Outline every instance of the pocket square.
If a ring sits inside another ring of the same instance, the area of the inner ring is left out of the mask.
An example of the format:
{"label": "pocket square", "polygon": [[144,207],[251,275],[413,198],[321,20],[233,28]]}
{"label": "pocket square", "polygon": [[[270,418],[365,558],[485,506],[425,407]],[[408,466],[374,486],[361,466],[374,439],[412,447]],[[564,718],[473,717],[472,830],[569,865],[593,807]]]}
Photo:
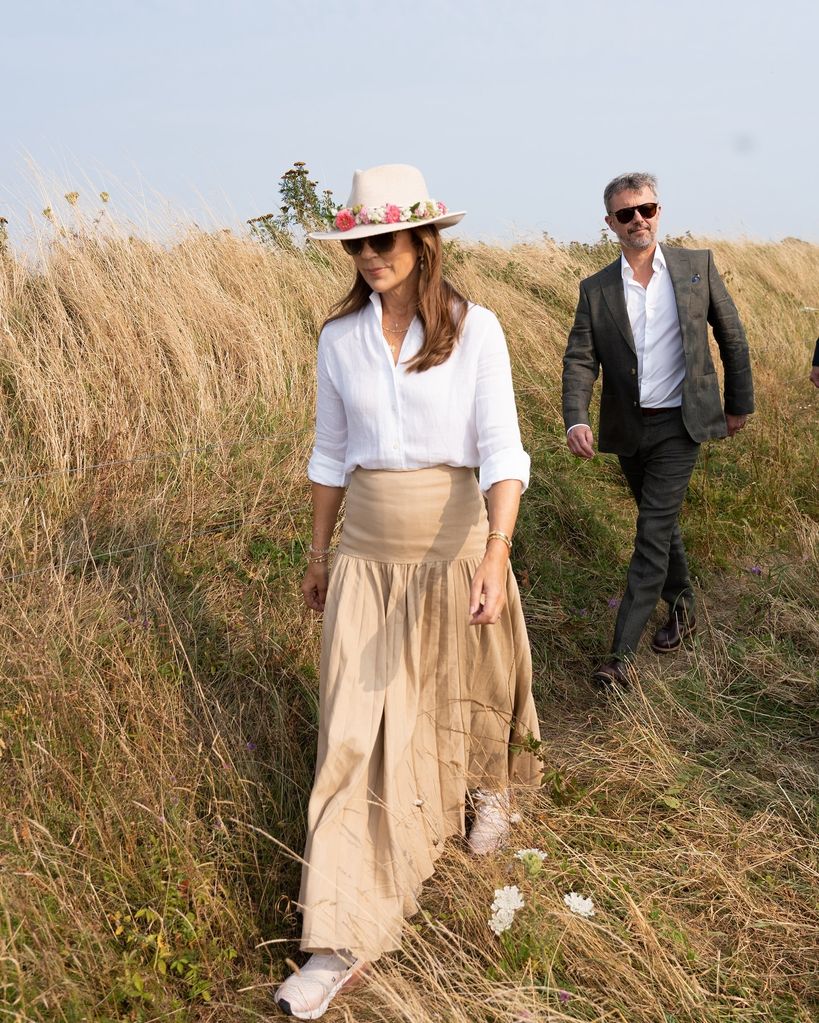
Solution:
{"label": "pocket square", "polygon": [[700,282],[700,275],[697,273],[692,276],[691,281],[692,285]]}

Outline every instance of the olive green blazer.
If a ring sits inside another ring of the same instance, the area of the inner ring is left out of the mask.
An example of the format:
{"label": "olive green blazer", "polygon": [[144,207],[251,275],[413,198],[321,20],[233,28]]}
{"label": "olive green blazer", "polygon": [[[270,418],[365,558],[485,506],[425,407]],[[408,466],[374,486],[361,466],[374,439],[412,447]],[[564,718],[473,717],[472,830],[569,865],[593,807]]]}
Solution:
{"label": "olive green blazer", "polygon": [[[726,436],[727,432],[719,385],[708,341],[708,323],[712,326],[723,366],[725,411],[738,416],[754,411],[753,386],[748,344],[735,306],[708,251],[662,246],[676,300],[686,364],[682,398],[682,415],[686,430],[695,442]],[[644,421],[639,406],[638,362],[626,306],[621,271],[621,257],[580,284],[580,295],[563,362],[563,415],[566,428],[589,421],[589,408],[593,386],[602,366],[603,375],[598,444],[599,450],[629,456],[638,449]]]}

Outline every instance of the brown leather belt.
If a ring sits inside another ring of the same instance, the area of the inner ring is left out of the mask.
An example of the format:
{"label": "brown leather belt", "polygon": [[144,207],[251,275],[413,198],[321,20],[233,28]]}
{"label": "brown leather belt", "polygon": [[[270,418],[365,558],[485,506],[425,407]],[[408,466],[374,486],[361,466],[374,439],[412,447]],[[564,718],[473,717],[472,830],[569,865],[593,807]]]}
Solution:
{"label": "brown leather belt", "polygon": [[667,407],[661,407],[641,408],[641,412],[643,416],[652,416],[672,411],[678,411],[680,407],[678,406],[671,406]]}

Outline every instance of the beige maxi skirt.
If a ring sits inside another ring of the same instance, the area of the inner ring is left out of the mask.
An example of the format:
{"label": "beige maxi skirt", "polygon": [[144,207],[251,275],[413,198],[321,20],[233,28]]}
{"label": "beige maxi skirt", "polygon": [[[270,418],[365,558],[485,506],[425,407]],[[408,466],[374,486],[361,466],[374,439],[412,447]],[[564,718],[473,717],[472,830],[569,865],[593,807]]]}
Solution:
{"label": "beige maxi skirt", "polygon": [[537,785],[541,766],[531,754],[510,749],[510,744],[540,734],[531,689],[531,656],[518,590],[511,568],[507,576],[507,605],[495,626],[469,626],[470,581],[484,554],[488,528],[485,506],[472,469],[438,466],[414,471],[355,470],[348,491],[342,537],[331,573],[324,615],[321,661],[319,741],[315,782],[311,793],[299,905],[303,915],[302,950],[347,949],[367,961],[400,947],[403,919],[416,911],[419,892],[449,836],[464,833],[467,789],[498,791],[514,784]]}

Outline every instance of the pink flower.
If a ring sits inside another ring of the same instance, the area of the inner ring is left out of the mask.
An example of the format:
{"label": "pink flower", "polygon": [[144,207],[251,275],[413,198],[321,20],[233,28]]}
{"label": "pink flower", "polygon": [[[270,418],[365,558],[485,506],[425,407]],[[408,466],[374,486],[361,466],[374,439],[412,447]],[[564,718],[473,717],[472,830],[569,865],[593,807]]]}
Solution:
{"label": "pink flower", "polygon": [[401,210],[397,205],[391,204],[387,204],[385,211],[384,223],[396,223],[400,221],[401,215]]}
{"label": "pink flower", "polygon": [[447,211],[445,204],[441,202],[437,202],[437,207],[440,215],[445,215]]}
{"label": "pink flower", "polygon": [[356,226],[356,221],[354,216],[350,210],[345,208],[340,210],[335,217],[335,225],[338,230],[342,231],[346,231]]}
{"label": "pink flower", "polygon": [[370,218],[369,213],[367,208],[362,206],[359,210],[357,214],[357,219],[359,224],[365,225],[370,224]]}

